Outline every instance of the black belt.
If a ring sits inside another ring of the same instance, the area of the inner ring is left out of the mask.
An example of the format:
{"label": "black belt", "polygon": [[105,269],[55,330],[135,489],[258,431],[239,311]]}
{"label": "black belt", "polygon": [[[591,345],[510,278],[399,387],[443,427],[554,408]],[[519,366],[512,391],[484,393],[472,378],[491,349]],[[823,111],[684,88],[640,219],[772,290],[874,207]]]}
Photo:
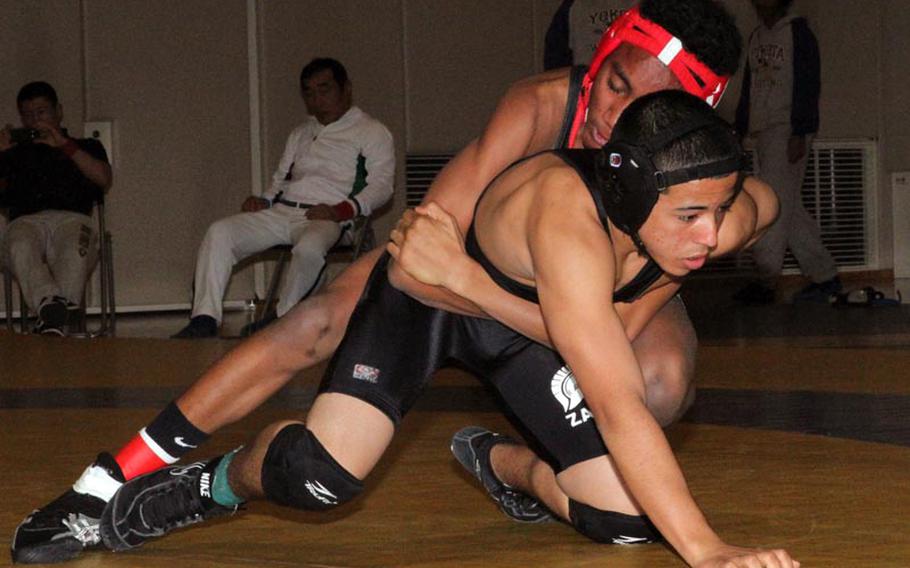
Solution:
{"label": "black belt", "polygon": [[297,202],[285,199],[279,197],[274,201],[277,203],[291,207],[302,209],[307,209],[315,206],[311,204]]}

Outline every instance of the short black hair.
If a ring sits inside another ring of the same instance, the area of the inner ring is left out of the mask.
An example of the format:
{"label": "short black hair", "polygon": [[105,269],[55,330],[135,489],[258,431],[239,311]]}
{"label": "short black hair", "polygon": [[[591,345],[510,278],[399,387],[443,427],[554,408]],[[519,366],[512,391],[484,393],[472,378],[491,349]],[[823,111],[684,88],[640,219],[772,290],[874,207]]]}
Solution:
{"label": "short black hair", "polygon": [[334,80],[340,87],[344,87],[349,81],[348,75],[344,66],[338,61],[332,58],[319,57],[312,60],[304,66],[300,74],[300,88],[304,89],[304,82],[315,74],[325,70],[331,70]]}
{"label": "short black hair", "polygon": [[645,95],[635,100],[623,111],[612,132],[611,141],[620,141],[643,146],[656,137],[681,124],[696,122],[705,122],[706,126],[683,135],[653,153],[652,160],[656,168],[663,171],[669,171],[701,165],[742,156],[742,149],[732,127],[703,100],[682,90],[664,90]]}
{"label": "short black hair", "polygon": [[19,91],[17,95],[17,107],[22,105],[26,101],[41,97],[48,99],[55,107],[58,103],[58,97],[56,91],[49,83],[42,81],[35,81],[24,85]]}
{"label": "short black hair", "polygon": [[657,23],[680,40],[686,50],[692,53],[713,71],[720,75],[733,75],[738,69],[742,47],[742,37],[731,14],[715,0],[641,0],[640,13],[647,19]]}

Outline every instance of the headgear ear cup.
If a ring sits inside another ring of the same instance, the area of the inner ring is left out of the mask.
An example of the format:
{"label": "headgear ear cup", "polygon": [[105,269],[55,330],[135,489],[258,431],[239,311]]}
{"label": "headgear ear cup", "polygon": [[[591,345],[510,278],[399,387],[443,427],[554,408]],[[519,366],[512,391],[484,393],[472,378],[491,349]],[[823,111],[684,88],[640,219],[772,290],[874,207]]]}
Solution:
{"label": "headgear ear cup", "polygon": [[[670,127],[662,129],[642,142],[635,143],[621,138],[623,116],[619,118],[614,136],[600,151],[601,159],[595,163],[606,171],[597,173],[598,179],[608,179],[608,183],[599,188],[604,202],[609,204],[605,211],[612,223],[625,233],[633,237],[639,247],[643,248],[637,233],[649,216],[661,193],[670,186],[698,179],[708,178],[741,171],[744,162],[738,144],[727,124],[708,108],[691,96],[679,91],[665,91],[646,95],[632,103],[624,112],[636,113],[658,99],[664,99],[667,104],[674,99],[681,99],[679,103],[684,104],[688,99],[696,112],[690,112],[687,119],[672,121]],[[736,147],[727,157],[696,165],[661,171],[654,163],[654,156],[677,141],[695,132],[708,128],[715,129],[721,137],[729,138]],[[738,182],[737,191],[742,186]]]}
{"label": "headgear ear cup", "polygon": [[601,164],[605,167],[611,182],[610,187],[603,192],[603,200],[610,205],[607,209],[610,220],[622,231],[630,235],[635,235],[650,213],[658,199],[658,192],[647,179],[655,170],[650,156],[645,148],[620,141],[607,143],[600,152],[603,157]]}

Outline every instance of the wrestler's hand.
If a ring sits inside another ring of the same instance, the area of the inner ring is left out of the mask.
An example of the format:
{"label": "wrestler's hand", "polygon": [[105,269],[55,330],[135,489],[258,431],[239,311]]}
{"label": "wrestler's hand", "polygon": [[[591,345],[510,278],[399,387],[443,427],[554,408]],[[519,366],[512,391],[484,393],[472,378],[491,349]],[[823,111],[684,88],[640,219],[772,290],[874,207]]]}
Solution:
{"label": "wrestler's hand", "polygon": [[800,568],[800,563],[790,557],[789,553],[782,549],[767,550],[744,548],[727,545],[723,545],[707,558],[695,564],[695,568]]}
{"label": "wrestler's hand", "polygon": [[421,283],[436,286],[442,286],[450,289],[454,278],[459,274],[458,267],[470,260],[464,249],[464,239],[454,217],[435,203],[431,203],[406,211],[391,233],[387,249],[399,265],[402,270]]}

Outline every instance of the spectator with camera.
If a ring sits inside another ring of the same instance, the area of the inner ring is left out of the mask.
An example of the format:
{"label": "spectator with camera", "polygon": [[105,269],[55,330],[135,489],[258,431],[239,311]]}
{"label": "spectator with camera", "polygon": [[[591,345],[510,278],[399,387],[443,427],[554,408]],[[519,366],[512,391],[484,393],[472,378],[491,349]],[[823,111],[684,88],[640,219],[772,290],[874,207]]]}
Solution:
{"label": "spectator with camera", "polygon": [[49,335],[65,336],[67,321],[73,311],[80,308],[86,281],[97,258],[97,236],[90,217],[93,206],[112,185],[112,171],[103,145],[97,140],[72,138],[62,126],[64,114],[55,89],[47,82],[39,81],[23,85],[16,98],[22,128],[17,129],[9,125],[0,130],[0,207],[7,209],[10,221],[0,244],[0,263],[18,282],[26,304],[39,316],[34,332]]}

